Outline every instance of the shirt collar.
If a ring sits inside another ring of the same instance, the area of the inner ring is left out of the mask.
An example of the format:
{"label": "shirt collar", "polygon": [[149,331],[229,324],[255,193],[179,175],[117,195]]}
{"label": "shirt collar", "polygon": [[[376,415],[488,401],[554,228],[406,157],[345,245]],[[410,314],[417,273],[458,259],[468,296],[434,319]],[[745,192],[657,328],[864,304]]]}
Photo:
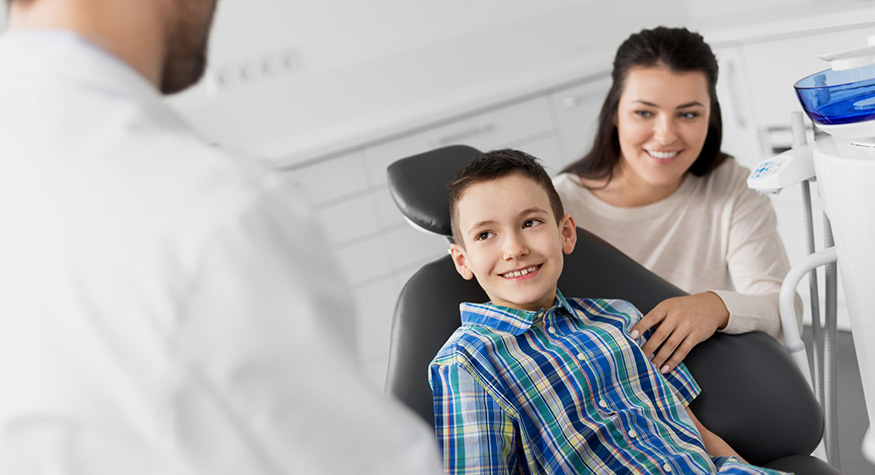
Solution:
{"label": "shirt collar", "polygon": [[[120,89],[161,102],[162,97],[157,89],[144,77],[131,66],[74,31],[61,29],[19,28],[4,30],[0,36],[0,53],[6,64],[0,64],[0,70],[7,68],[18,68],[23,64],[41,69],[59,76],[89,84],[97,84],[110,89]],[[9,64],[8,58],[10,54],[19,61]]]}
{"label": "shirt collar", "polygon": [[463,324],[468,324],[484,326],[500,332],[510,333],[514,335],[519,335],[530,329],[538,317],[542,318],[550,313],[563,311],[572,316],[577,315],[572,310],[562,293],[557,289],[553,308],[529,311],[494,305],[490,302],[480,304],[472,303],[464,303],[460,304],[461,320]]}

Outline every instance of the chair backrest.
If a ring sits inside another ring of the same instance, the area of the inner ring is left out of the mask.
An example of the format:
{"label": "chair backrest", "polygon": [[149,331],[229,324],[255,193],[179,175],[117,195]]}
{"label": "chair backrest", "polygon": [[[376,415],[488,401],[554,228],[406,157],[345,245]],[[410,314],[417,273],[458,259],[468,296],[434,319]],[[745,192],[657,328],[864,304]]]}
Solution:
{"label": "chair backrest", "polygon": [[[762,464],[783,457],[810,453],[820,441],[824,423],[820,408],[804,377],[783,347],[767,335],[755,332],[736,336],[718,334],[693,349],[684,361],[703,391],[691,406],[698,418],[710,429],[722,437],[751,463]],[[466,301],[483,302],[489,300],[476,281],[464,281],[456,272],[449,255],[424,265],[404,286],[396,305],[392,329],[386,392],[404,402],[430,424],[434,424],[432,393],[427,380],[429,362],[460,323],[459,304]],[[683,291],[652,273],[600,238],[582,229],[578,229],[578,242],[574,252],[566,257],[559,287],[567,297],[621,298],[629,301],[645,313],[666,298],[683,295]],[[389,184],[396,202],[409,220],[439,234],[449,234],[448,198],[445,186],[461,166],[480,152],[469,147],[450,147],[401,160],[389,167]],[[428,189],[438,195],[426,199],[412,197]],[[418,163],[428,163],[428,173],[419,172]]]}

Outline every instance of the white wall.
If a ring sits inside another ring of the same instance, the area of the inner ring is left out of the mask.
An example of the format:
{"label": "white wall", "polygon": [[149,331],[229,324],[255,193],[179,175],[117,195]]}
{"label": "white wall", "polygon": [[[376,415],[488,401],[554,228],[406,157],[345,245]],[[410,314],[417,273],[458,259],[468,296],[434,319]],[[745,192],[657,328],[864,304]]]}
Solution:
{"label": "white wall", "polygon": [[426,1],[422,0],[336,0],[332,1],[312,0],[291,1],[281,0],[220,0],[213,36],[211,59],[219,63],[239,61],[268,51],[293,47],[300,51],[305,73],[317,73],[366,62],[378,58],[414,50],[452,38],[504,25],[580,3],[580,0],[457,0]]}
{"label": "white wall", "polygon": [[[532,49],[518,40],[535,31],[544,31],[538,42],[551,44],[546,54],[584,55],[594,50],[611,51],[632,32],[659,24],[682,25],[687,21],[686,0],[538,0],[449,0],[435,1],[413,0],[336,0],[328,2],[317,0],[286,1],[282,0],[220,0],[211,41],[209,72],[206,83],[172,99],[182,108],[207,100],[209,84],[246,83],[247,94],[260,90],[260,82],[250,78],[261,75],[258,65],[273,62],[272,55],[289,52],[297,59],[293,70],[270,75],[272,82],[291,80],[289,87],[301,89],[303,80],[356,74],[369,65],[377,64],[389,68],[417,63],[430,52],[465,51],[465,44],[482,44],[486,40],[500,46],[505,38],[505,48],[497,47],[495,52],[513,58],[513,48]],[[466,74],[464,63],[444,56],[443,63],[431,65],[449,70],[455,67],[460,75]],[[369,84],[357,84],[363,95],[372,92]],[[531,66],[522,62],[517,66],[521,69]]]}

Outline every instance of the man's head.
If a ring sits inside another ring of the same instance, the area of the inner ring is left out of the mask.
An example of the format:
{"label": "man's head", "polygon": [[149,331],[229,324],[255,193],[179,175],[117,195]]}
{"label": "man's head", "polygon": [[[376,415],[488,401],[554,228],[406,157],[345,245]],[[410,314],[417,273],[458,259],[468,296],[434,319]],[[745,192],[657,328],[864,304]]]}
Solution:
{"label": "man's head", "polygon": [[167,32],[165,36],[166,50],[159,89],[165,94],[171,94],[182,91],[200,80],[206,70],[208,40],[217,0],[168,0],[173,5],[168,12]]}
{"label": "man's head", "polygon": [[206,69],[206,51],[217,0],[149,0],[145,1],[119,0],[6,0],[9,10],[9,25],[11,29],[23,28],[34,29],[61,29],[75,32],[129,64],[165,94],[172,94],[183,90],[199,81]]}
{"label": "man's head", "polygon": [[563,255],[571,252],[576,242],[576,229],[572,216],[564,214],[561,202],[548,175],[532,156],[514,150],[501,150],[483,154],[465,166],[450,184],[450,209],[455,242],[450,249],[457,270],[464,279],[476,278],[494,304],[524,310],[536,310],[552,306],[556,293],[556,285],[563,266]]}

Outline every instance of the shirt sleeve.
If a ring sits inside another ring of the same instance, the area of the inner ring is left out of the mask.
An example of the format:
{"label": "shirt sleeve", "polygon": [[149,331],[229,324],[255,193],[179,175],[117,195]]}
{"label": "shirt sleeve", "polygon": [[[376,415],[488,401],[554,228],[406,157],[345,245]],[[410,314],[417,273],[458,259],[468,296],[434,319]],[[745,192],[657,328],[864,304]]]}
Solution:
{"label": "shirt sleeve", "polygon": [[477,381],[467,370],[456,364],[441,365],[432,365],[430,379],[434,398],[435,428],[437,440],[440,447],[444,469],[447,474],[520,474],[521,453],[518,426],[500,405]]}
{"label": "shirt sleeve", "polygon": [[685,363],[679,363],[674,370],[663,376],[673,389],[676,396],[683,402],[685,406],[689,405],[699,394],[701,390],[697,383],[684,364]]}
{"label": "shirt sleeve", "polygon": [[[769,200],[746,187],[744,180],[738,180],[732,189],[728,211],[728,230],[726,254],[727,268],[735,290],[712,290],[722,299],[730,314],[729,322],[722,332],[733,334],[762,331],[782,341],[782,335],[779,307],[779,296],[782,283],[790,267],[787,255],[777,229],[777,218]],[[802,324],[801,299],[796,295],[797,323],[800,329]]]}

